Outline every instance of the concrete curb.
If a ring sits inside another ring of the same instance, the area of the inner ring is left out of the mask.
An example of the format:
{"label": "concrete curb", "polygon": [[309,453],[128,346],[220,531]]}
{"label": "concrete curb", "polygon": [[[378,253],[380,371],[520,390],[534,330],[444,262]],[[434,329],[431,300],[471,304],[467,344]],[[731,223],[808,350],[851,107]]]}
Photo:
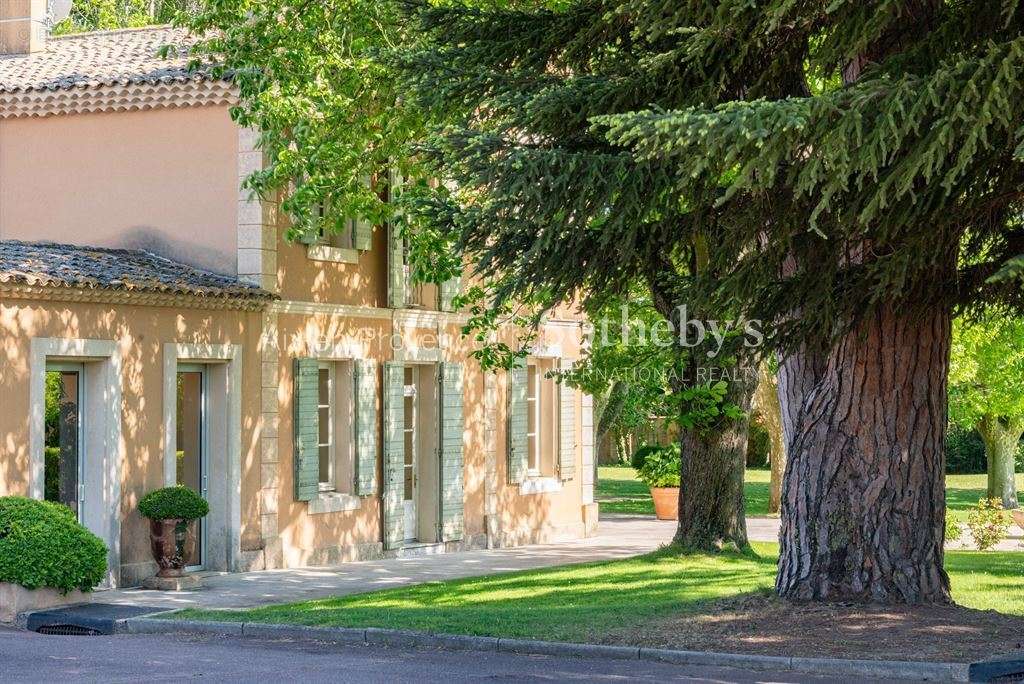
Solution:
{"label": "concrete curb", "polygon": [[126,619],[117,623],[117,633],[138,634],[177,633],[190,634],[213,634],[256,638],[304,640],[354,645],[460,650],[568,657],[650,661],[686,665],[740,668],[754,670],[781,671],[825,676],[967,682],[969,665],[965,663],[854,660],[846,659],[789,657],[703,652],[591,644],[583,644],[420,632],[374,628],[340,628],[254,623],[157,619],[145,617]]}

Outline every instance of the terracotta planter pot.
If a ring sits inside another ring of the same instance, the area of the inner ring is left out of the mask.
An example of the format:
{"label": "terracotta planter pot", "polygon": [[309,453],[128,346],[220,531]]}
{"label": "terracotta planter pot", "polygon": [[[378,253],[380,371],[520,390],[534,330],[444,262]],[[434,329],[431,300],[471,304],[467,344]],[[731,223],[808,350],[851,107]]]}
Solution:
{"label": "terracotta planter pot", "polygon": [[150,520],[150,538],[152,554],[160,569],[157,576],[166,578],[181,577],[185,574],[185,559],[191,555],[195,541],[187,534],[183,519],[168,519],[166,520]]}
{"label": "terracotta planter pot", "polygon": [[650,487],[650,491],[654,504],[656,518],[660,520],[678,520],[679,487],[661,488]]}

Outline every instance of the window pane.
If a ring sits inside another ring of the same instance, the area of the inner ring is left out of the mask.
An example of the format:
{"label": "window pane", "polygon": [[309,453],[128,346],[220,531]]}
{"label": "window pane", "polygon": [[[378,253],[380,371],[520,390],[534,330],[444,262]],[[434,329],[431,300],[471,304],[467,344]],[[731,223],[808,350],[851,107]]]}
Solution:
{"label": "window pane", "polygon": [[319,446],[319,483],[328,483],[330,480],[330,448],[326,445]]}
{"label": "window pane", "polygon": [[[177,376],[177,417],[176,450],[177,463],[176,474],[177,484],[185,485],[202,495],[203,489],[203,374],[198,371],[178,371]],[[202,520],[189,522],[187,533],[190,551],[186,559],[187,566],[198,566],[202,564]]]}
{"label": "window pane", "polygon": [[45,425],[44,500],[63,503],[78,515],[79,461],[79,442],[81,411],[79,399],[79,373],[72,371],[47,371],[45,382]]}
{"label": "window pane", "polygon": [[408,501],[413,499],[413,469],[411,465],[405,467],[404,480],[404,500]]}
{"label": "window pane", "polygon": [[330,406],[321,406],[318,410],[318,427],[319,431],[318,440],[318,444],[322,445],[326,445],[330,444]]}
{"label": "window pane", "polygon": [[319,369],[318,384],[318,404],[325,405],[330,403],[330,374],[329,369],[325,368]]}

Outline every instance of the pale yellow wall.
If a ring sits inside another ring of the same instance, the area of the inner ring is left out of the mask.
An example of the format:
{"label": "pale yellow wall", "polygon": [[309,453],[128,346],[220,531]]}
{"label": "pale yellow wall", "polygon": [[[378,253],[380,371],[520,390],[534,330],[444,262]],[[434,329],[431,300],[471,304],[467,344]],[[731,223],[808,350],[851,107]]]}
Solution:
{"label": "pale yellow wall", "polygon": [[0,120],[0,239],[43,240],[109,247],[141,248],[212,272],[237,274],[238,133],[225,106],[165,108],[151,111],[84,114]]}
{"label": "pale yellow wall", "polygon": [[168,342],[191,344],[238,344],[242,346],[241,544],[244,551],[260,548],[257,492],[259,485],[258,425],[260,368],[256,354],[260,324],[260,313],[93,304],[0,300],[0,393],[3,409],[0,413],[0,495],[27,495],[29,464],[29,348],[33,336],[115,340],[123,355],[122,390],[122,415],[121,566],[151,562],[148,540],[148,529],[137,510],[138,500],[148,491],[164,486],[163,461],[163,345]]}
{"label": "pale yellow wall", "polygon": [[288,242],[285,238],[288,220],[282,216],[278,229],[277,253],[278,281],[281,299],[374,307],[387,307],[387,237],[386,230],[378,227],[374,232],[372,250],[361,252],[358,264],[348,264],[326,261],[317,261],[308,258],[306,245]]}
{"label": "pale yellow wall", "polygon": [[[333,548],[375,543],[381,540],[379,496],[362,497],[359,510],[310,514],[308,503],[294,499],[294,453],[292,399],[294,390],[293,379],[293,358],[304,356],[324,357],[317,347],[323,343],[340,347],[339,355],[384,360],[388,357],[382,343],[390,327],[390,321],[375,319],[358,319],[338,316],[281,314],[278,319],[280,357],[279,368],[279,436],[280,488],[278,502],[278,523],[287,566],[323,562],[317,555]],[[378,483],[380,483],[380,460],[378,456]],[[380,413],[380,397],[378,392],[378,417]]]}

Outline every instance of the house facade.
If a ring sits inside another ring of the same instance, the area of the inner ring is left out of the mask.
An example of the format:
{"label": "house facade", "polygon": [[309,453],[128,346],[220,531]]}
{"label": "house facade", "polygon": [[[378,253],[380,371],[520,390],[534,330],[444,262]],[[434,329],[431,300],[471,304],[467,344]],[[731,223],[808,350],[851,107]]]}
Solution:
{"label": "house facade", "polygon": [[188,41],[178,29],[152,28],[54,38],[44,35],[45,2],[13,0],[0,6],[0,485],[0,495],[23,495],[65,502],[109,547],[109,586],[133,586],[154,573],[146,523],[136,509],[141,496],[158,487],[184,483],[206,495],[211,515],[189,529],[196,545],[189,564],[198,569],[233,571],[326,564],[400,554],[495,547],[582,537],[596,532],[597,510],[593,495],[592,399],[546,376],[580,357],[583,323],[573,311],[554,311],[542,326],[526,364],[509,372],[485,373],[471,357],[472,343],[459,333],[466,317],[451,308],[457,280],[439,287],[410,283],[401,239],[386,227],[354,222],[348,235],[311,245],[286,241],[287,221],[273,201],[252,197],[239,184],[264,163],[255,132],[237,127],[228,114],[237,97],[231,82],[188,73],[184,55],[162,60],[158,48]]}

